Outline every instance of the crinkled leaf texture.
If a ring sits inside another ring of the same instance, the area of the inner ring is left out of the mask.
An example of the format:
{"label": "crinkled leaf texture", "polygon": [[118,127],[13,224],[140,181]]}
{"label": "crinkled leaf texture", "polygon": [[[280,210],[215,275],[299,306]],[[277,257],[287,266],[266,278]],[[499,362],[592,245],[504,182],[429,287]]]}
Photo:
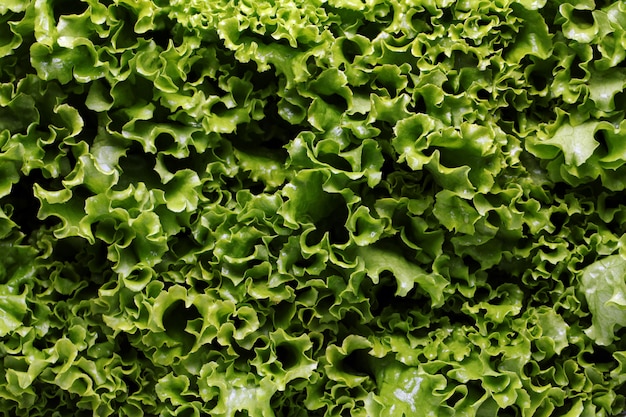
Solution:
{"label": "crinkled leaf texture", "polygon": [[0,0],[0,416],[210,416],[221,417],[390,416],[524,416],[611,417],[626,410],[626,201],[626,1],[480,0],[271,0]]}

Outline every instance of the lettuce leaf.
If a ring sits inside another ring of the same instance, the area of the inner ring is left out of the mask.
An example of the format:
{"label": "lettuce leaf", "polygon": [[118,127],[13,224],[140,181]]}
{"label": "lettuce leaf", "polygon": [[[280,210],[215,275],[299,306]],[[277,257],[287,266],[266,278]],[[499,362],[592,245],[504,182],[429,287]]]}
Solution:
{"label": "lettuce leaf", "polygon": [[626,303],[625,299],[626,293],[626,283],[623,278],[626,262],[621,255],[613,255],[599,260],[585,268],[581,276],[581,289],[584,293],[592,316],[592,326],[585,331],[587,335],[600,345],[610,345],[615,338],[615,332],[620,328],[626,326]]}

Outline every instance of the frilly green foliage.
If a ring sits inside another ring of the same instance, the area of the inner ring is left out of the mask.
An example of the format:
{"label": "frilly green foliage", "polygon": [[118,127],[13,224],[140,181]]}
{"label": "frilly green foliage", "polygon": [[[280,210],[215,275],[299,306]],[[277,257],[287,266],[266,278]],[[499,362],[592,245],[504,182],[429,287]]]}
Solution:
{"label": "frilly green foliage", "polygon": [[0,412],[4,416],[347,416],[612,416],[626,409],[626,201],[626,2],[529,0],[283,0],[267,1],[237,0],[5,0],[0,3]]}

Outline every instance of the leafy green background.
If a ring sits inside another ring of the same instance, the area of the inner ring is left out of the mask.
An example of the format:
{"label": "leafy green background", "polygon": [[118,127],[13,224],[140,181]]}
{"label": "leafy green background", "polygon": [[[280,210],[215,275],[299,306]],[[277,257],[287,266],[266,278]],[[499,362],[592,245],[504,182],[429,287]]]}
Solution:
{"label": "leafy green background", "polygon": [[0,412],[6,416],[417,416],[612,416],[626,409],[626,247],[626,122],[626,1],[277,0],[260,2],[249,0],[4,0],[0,6]]}

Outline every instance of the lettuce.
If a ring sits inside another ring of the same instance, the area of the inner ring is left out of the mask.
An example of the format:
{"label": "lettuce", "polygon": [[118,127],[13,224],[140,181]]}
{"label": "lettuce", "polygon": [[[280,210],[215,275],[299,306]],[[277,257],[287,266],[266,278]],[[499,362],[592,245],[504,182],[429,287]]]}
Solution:
{"label": "lettuce", "polygon": [[611,345],[615,336],[615,331],[626,324],[626,317],[624,312],[625,302],[626,286],[621,278],[625,264],[624,258],[619,255],[612,255],[595,262],[584,269],[581,279],[581,290],[585,292],[585,296],[592,316],[592,326],[586,330],[587,335],[600,345]]}
{"label": "lettuce", "polygon": [[626,326],[626,205],[621,197],[626,187],[625,109],[626,9],[624,2],[525,0],[471,1],[249,0],[82,0],[78,1],[14,0],[0,3],[0,272],[0,408],[2,415],[253,416],[612,416],[625,412]]}

